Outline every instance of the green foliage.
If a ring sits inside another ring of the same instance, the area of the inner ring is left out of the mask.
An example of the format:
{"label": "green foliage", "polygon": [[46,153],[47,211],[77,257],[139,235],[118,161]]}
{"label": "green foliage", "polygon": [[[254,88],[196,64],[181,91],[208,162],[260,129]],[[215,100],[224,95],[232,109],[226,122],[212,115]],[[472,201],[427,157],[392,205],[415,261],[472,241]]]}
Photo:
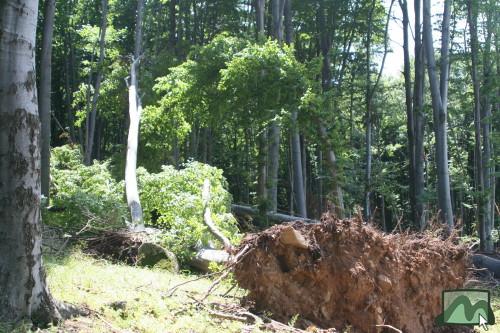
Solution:
{"label": "green foliage", "polygon": [[52,211],[44,211],[44,222],[50,225],[58,226],[70,231],[79,231],[88,223],[95,229],[110,229],[124,226],[124,219],[127,213],[126,206],[123,199],[123,184],[115,181],[108,170],[108,162],[95,162],[90,167],[82,164],[82,156],[77,148],[67,145],[52,149],[51,168],[52,181],[51,186],[51,205],[56,208]]}
{"label": "green foliage", "polygon": [[227,183],[220,169],[197,162],[191,162],[184,165],[183,169],[177,170],[171,166],[163,166],[161,173],[150,174],[143,168],[138,169],[138,176],[141,201],[144,212],[144,216],[147,223],[163,230],[163,242],[166,248],[175,253],[181,262],[185,262],[194,252],[197,245],[207,245],[214,240],[203,222],[202,186],[205,179],[209,179],[211,184],[211,194],[210,207],[214,222],[227,237],[233,241],[237,241],[239,236],[236,221],[230,212],[231,196],[227,190]]}

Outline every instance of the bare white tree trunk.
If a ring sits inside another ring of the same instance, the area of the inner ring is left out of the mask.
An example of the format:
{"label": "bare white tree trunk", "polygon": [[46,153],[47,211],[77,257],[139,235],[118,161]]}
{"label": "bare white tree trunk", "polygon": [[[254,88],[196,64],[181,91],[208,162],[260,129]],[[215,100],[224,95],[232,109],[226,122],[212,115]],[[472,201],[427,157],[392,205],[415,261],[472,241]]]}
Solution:
{"label": "bare white tree trunk", "polygon": [[445,5],[443,15],[442,46],[441,51],[441,79],[439,80],[436,73],[436,64],[433,43],[430,4],[430,0],[423,0],[423,31],[424,47],[427,60],[428,73],[431,92],[433,113],[434,115],[434,128],[436,139],[436,161],[438,180],[437,190],[438,192],[438,201],[441,221],[447,224],[449,229],[453,228],[453,214],[451,202],[450,182],[449,178],[448,155],[447,130],[447,110],[446,106],[447,102],[448,68],[448,54],[449,30],[450,0],[445,0]]}
{"label": "bare white tree trunk", "polygon": [[138,191],[136,170],[137,166],[137,154],[140,120],[142,111],[142,107],[138,93],[138,75],[137,71],[141,56],[142,36],[142,26],[144,7],[144,0],[138,0],[135,35],[135,39],[134,58],[131,66],[131,70],[129,90],[129,113],[130,121],[127,146],[127,152],[125,172],[125,184],[127,200],[131,215],[133,228],[138,231],[142,230],[144,227],[143,214]]}
{"label": "bare white tree trunk", "polygon": [[36,322],[48,322],[61,317],[47,288],[42,262],[41,250],[40,189],[40,125],[37,102],[35,61],[34,56],[38,8],[38,0],[2,0],[0,4],[0,254],[0,322],[5,321],[15,322],[23,318],[30,318]]}
{"label": "bare white tree trunk", "polygon": [[51,133],[51,99],[52,73],[52,43],[54,27],[55,5],[55,0],[46,0],[45,2],[42,47],[40,65],[40,78],[39,101],[39,105],[41,125],[41,190],[43,195],[49,199],[50,175],[50,155]]}

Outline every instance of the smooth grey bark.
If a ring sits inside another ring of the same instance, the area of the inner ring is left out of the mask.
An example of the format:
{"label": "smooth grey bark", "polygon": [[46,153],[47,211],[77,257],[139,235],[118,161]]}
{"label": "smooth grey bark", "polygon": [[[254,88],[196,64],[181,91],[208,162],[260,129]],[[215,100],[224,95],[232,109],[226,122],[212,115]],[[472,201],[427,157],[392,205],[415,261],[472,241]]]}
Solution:
{"label": "smooth grey bark", "polygon": [[127,144],[127,150],[125,172],[125,186],[127,201],[131,215],[132,230],[140,231],[144,229],[144,225],[142,207],[140,201],[138,188],[136,171],[137,167],[137,155],[140,121],[142,110],[141,100],[138,96],[138,67],[140,62],[142,49],[142,30],[144,7],[144,0],[138,0],[137,5],[135,34],[134,57],[131,65],[130,78],[130,83],[128,88],[129,100],[129,116],[130,120]]}
{"label": "smooth grey bark", "polygon": [[[268,159],[267,128],[261,128],[258,137],[258,153],[257,196],[260,213],[263,214],[268,210],[268,204],[267,181],[268,177],[267,166]],[[255,0],[256,24],[257,31],[256,32],[258,41],[265,38],[265,29],[264,25],[265,11],[265,0]]]}
{"label": "smooth grey bark", "polygon": [[[292,170],[293,175],[292,180],[292,189],[293,195],[299,216],[307,217],[307,212],[305,192],[303,177],[302,157],[298,124],[298,110],[294,109],[291,113],[291,125],[290,129],[291,133],[291,148]],[[292,16],[292,0],[284,0],[285,34],[285,41],[287,45],[291,45],[293,37]]]}
{"label": "smooth grey bark", "polygon": [[24,318],[29,318],[39,323],[47,323],[61,318],[59,311],[47,288],[41,253],[41,230],[40,207],[41,194],[40,183],[40,122],[37,102],[35,60],[34,56],[38,8],[38,0],[0,0],[0,254],[0,322],[16,322]]}
{"label": "smooth grey bark", "polygon": [[176,44],[177,39],[176,35],[177,29],[176,24],[177,8],[178,0],[170,0],[169,7],[169,39],[168,44],[169,48],[174,48]]}
{"label": "smooth grey bark", "polygon": [[102,69],[105,57],[105,40],[107,28],[108,4],[108,0],[102,0],[101,4],[102,8],[102,17],[99,42],[99,58],[97,68],[98,66],[97,72],[90,114],[87,115],[88,121],[88,125],[86,128],[86,141],[84,161],[86,165],[90,165],[92,162],[93,151],[95,131],[96,126],[95,126],[97,115],[97,104],[100,94],[100,88],[103,74]]}
{"label": "smooth grey bark", "polygon": [[41,192],[47,199],[49,198],[50,176],[50,156],[51,134],[51,98],[52,76],[52,43],[54,27],[55,7],[55,0],[45,0],[43,31],[40,65],[40,77],[39,100],[39,110],[41,125]]}
{"label": "smooth grey bark", "polygon": [[298,112],[294,110],[291,115],[292,119],[291,126],[291,140],[292,152],[291,154],[293,170],[293,191],[298,214],[303,217],[307,217],[307,213],[305,193],[302,170],[302,161],[300,139],[297,120]]}
{"label": "smooth grey bark", "polygon": [[256,21],[257,35],[257,40],[260,40],[265,37],[265,0],[255,0]]}
{"label": "smooth grey bark", "polygon": [[373,13],[375,6],[375,0],[373,0],[369,12],[367,20],[368,25],[365,45],[366,59],[366,87],[365,100],[366,104],[365,119],[365,181],[364,208],[364,216],[366,221],[371,221],[371,202],[372,180],[372,112],[371,83],[371,74],[370,70],[371,66],[371,46]]}
{"label": "smooth grey bark", "polygon": [[65,66],[65,96],[66,108],[69,126],[70,138],[72,143],[76,142],[76,136],[74,124],[75,122],[72,106],[73,84],[74,80],[72,80],[73,76],[74,56],[74,51],[71,36],[71,34],[68,27],[65,33],[65,37],[66,59],[64,60]]}
{"label": "smooth grey bark", "polygon": [[[423,0],[423,34],[424,46],[427,62],[428,74],[431,92],[433,113],[434,117],[434,125],[436,153],[436,164],[438,180],[437,188],[438,196],[439,216],[440,220],[448,226],[449,232],[453,227],[453,213],[452,209],[448,161],[447,124],[447,109],[444,103],[447,103],[448,66],[448,52],[449,30],[450,0],[445,0],[443,16],[443,22],[441,56],[441,77],[439,80],[436,73],[436,64],[434,52],[432,32],[430,0]],[[447,21],[449,26],[444,26]]]}
{"label": "smooth grey bark", "polygon": [[[339,176],[337,159],[334,151],[332,147],[327,145],[326,152],[326,161],[328,162],[331,175],[332,184],[333,192],[334,190],[333,197],[334,210],[337,217],[342,218],[345,216],[345,210],[344,205],[343,192],[341,187],[339,183]],[[319,126],[320,136],[325,143],[331,141],[329,140],[326,128],[320,120]]]}
{"label": "smooth grey bark", "polygon": [[415,78],[414,82],[413,99],[414,133],[415,174],[414,179],[415,183],[414,187],[415,195],[415,221],[421,230],[425,227],[426,221],[426,217],[424,200],[425,186],[425,165],[424,160],[425,156],[424,145],[425,125],[424,100],[424,85],[425,75],[424,50],[422,41],[422,37],[421,10],[422,12],[421,0],[414,0],[415,25],[414,26],[415,39],[414,54],[414,72]]}
{"label": "smooth grey bark", "polygon": [[408,176],[409,184],[409,192],[411,219],[414,225],[419,227],[416,212],[415,183],[415,127],[414,120],[412,92],[411,69],[409,49],[409,17],[407,4],[407,0],[401,0],[399,1],[403,16],[403,39],[404,61],[405,100],[407,119],[407,136],[408,142],[409,164]]}
{"label": "smooth grey bark", "polygon": [[284,0],[284,27],[285,41],[287,45],[291,45],[292,43],[293,38],[293,34],[292,15],[293,17],[292,8],[292,0]]}
{"label": "smooth grey bark", "polygon": [[[308,223],[319,223],[319,221],[317,220],[294,216],[278,213],[268,212],[264,215],[268,219],[275,222],[289,222],[300,221]],[[252,216],[256,216],[261,215],[260,210],[250,206],[243,205],[239,205],[231,204],[231,211],[235,214],[243,214]]]}
{"label": "smooth grey bark", "polygon": [[484,207],[485,209],[485,201],[482,195],[484,187],[483,172],[483,159],[481,147],[481,121],[480,84],[478,74],[478,56],[479,50],[477,30],[477,8],[472,0],[467,0],[467,13],[470,35],[471,61],[471,71],[474,100],[474,133],[475,139],[474,160],[475,168],[474,172],[475,176],[475,183],[476,190],[479,194],[477,201],[477,220],[480,243],[481,250],[485,250],[486,241]]}
{"label": "smooth grey bark", "polygon": [[384,33],[384,52],[380,68],[372,88],[371,85],[371,74],[370,70],[371,64],[371,41],[373,25],[373,13],[375,6],[375,1],[373,1],[368,18],[368,29],[366,45],[366,65],[367,69],[366,86],[366,130],[365,134],[366,150],[366,159],[365,180],[366,184],[365,195],[365,219],[369,222],[372,218],[371,205],[372,183],[372,143],[373,139],[372,134],[373,118],[373,99],[381,78],[384,69],[386,57],[388,52],[388,29],[393,5],[395,0],[392,0],[388,11],[387,16]]}
{"label": "smooth grey bark", "polygon": [[267,172],[268,147],[267,140],[267,130],[265,127],[258,136],[258,161],[257,190],[257,194],[258,202],[261,213],[265,213],[268,209],[268,203],[267,180],[268,177]]}
{"label": "smooth grey bark", "polygon": [[[272,120],[269,127],[269,137],[268,182],[267,186],[268,192],[269,208],[271,212],[277,212],[277,198],[279,174],[280,144],[281,126],[277,120]],[[283,42],[283,22],[284,4],[285,0],[272,0],[272,28],[273,26],[272,32],[273,38],[280,44]],[[280,98],[281,92],[277,91],[277,99],[279,102]],[[275,116],[278,116],[279,110],[275,110]]]}
{"label": "smooth grey bark", "polygon": [[484,208],[485,239],[484,250],[488,252],[494,252],[494,243],[492,233],[494,226],[494,192],[493,188],[494,184],[494,164],[492,158],[492,142],[491,138],[492,120],[492,106],[490,97],[491,89],[493,85],[492,78],[491,46],[492,34],[494,30],[491,10],[486,13],[486,36],[483,54],[483,86],[481,99],[483,100],[481,111],[481,121],[483,140],[483,169],[482,169],[484,184]]}
{"label": "smooth grey bark", "polygon": [[[335,152],[331,144],[326,127],[322,120],[318,118],[319,133],[323,143],[327,162],[328,163],[331,175],[332,189],[332,202],[335,214],[340,218],[344,218],[344,207],[343,192],[340,184],[339,175],[339,168]],[[332,86],[331,59],[330,51],[332,42],[327,29],[325,16],[329,16],[325,7],[325,3],[323,0],[320,4],[317,15],[318,25],[320,32],[320,51],[323,58],[322,71],[322,86],[323,92],[328,92]]]}

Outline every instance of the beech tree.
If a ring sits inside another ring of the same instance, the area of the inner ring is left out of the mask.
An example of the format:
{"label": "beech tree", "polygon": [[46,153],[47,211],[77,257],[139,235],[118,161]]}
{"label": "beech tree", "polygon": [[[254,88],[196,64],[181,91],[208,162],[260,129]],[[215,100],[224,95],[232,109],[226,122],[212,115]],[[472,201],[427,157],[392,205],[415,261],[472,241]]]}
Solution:
{"label": "beech tree", "polygon": [[129,112],[130,122],[127,145],[127,152],[125,174],[125,184],[127,200],[131,215],[133,227],[141,229],[144,226],[143,215],[138,191],[136,170],[137,166],[137,152],[140,120],[142,111],[142,106],[140,98],[138,95],[138,69],[141,58],[142,46],[142,25],[144,9],[144,0],[138,0],[137,4],[136,19],[135,38],[134,55],[132,61],[130,73],[129,94]]}
{"label": "beech tree", "polygon": [[38,0],[8,0],[0,2],[0,228],[0,317],[0,321],[16,322],[24,318],[30,318],[37,323],[47,323],[61,318],[61,314],[47,287],[42,261],[41,248],[41,230],[40,207],[41,194],[40,181],[40,122],[37,102],[35,60],[34,55],[38,8]]}
{"label": "beech tree", "polygon": [[423,0],[423,38],[428,70],[428,74],[431,92],[433,113],[434,117],[434,127],[436,146],[436,162],[438,181],[437,188],[440,220],[447,225],[450,230],[453,226],[453,214],[451,200],[451,196],[448,161],[447,108],[448,98],[449,48],[449,30],[451,11],[451,0],[445,0],[443,13],[441,54],[440,63],[440,77],[437,76],[433,42],[431,18],[431,11],[430,0]]}
{"label": "beech tree", "polygon": [[[102,0],[101,3],[102,13],[99,42],[99,57],[97,67],[97,73],[95,78],[94,93],[92,97],[92,101],[90,103],[90,90],[88,93],[89,98],[87,102],[89,110],[86,120],[86,140],[84,161],[86,165],[91,165],[94,151],[94,140],[96,129],[96,120],[98,111],[97,109],[97,105],[100,94],[100,90],[103,76],[103,65],[105,58],[106,37],[108,14],[108,0]],[[89,74],[89,82],[93,76]]]}
{"label": "beech tree", "polygon": [[40,80],[39,103],[41,126],[41,190],[43,195],[49,199],[50,173],[50,156],[51,134],[51,103],[52,81],[52,46],[54,26],[55,6],[55,0],[46,0],[45,2],[42,47],[40,65]]}

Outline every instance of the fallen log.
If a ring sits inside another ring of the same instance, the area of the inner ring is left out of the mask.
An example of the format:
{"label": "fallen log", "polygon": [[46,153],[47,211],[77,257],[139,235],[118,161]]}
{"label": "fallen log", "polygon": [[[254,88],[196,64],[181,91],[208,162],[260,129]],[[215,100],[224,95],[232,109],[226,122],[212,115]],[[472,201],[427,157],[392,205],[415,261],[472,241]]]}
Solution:
{"label": "fallen log", "polygon": [[[290,222],[299,221],[307,223],[319,223],[319,221],[317,220],[305,218],[302,217],[283,214],[279,213],[269,212],[265,214],[269,220],[277,222]],[[250,206],[231,204],[231,209],[233,213],[239,215],[243,215],[258,216],[260,213],[258,209]]]}
{"label": "fallen log", "polygon": [[[385,234],[360,219],[340,220],[330,216],[323,216],[321,223],[311,224],[300,222],[288,223],[274,226],[260,233],[248,235],[241,243],[240,247],[248,247],[253,252],[234,267],[234,276],[240,287],[248,290],[247,303],[253,305],[255,311],[267,311],[273,314],[274,319],[287,322],[296,315],[322,328],[334,328],[341,331],[351,327],[350,331],[366,333],[378,332],[390,326],[407,333],[442,332],[434,326],[434,319],[442,312],[441,295],[443,290],[463,287],[468,273],[469,261],[467,247],[434,237],[430,234]],[[455,332],[468,331],[455,328]]]}
{"label": "fallen log", "polygon": [[491,272],[495,278],[500,278],[500,260],[491,257],[486,255],[480,254],[476,254],[472,256],[472,261],[474,265],[478,268],[484,268]]}
{"label": "fallen log", "polygon": [[209,267],[212,262],[221,264],[229,262],[229,253],[223,250],[209,249],[203,249],[205,248],[199,250],[193,258],[189,261],[189,265],[201,271],[202,272],[206,273],[210,271]]}

